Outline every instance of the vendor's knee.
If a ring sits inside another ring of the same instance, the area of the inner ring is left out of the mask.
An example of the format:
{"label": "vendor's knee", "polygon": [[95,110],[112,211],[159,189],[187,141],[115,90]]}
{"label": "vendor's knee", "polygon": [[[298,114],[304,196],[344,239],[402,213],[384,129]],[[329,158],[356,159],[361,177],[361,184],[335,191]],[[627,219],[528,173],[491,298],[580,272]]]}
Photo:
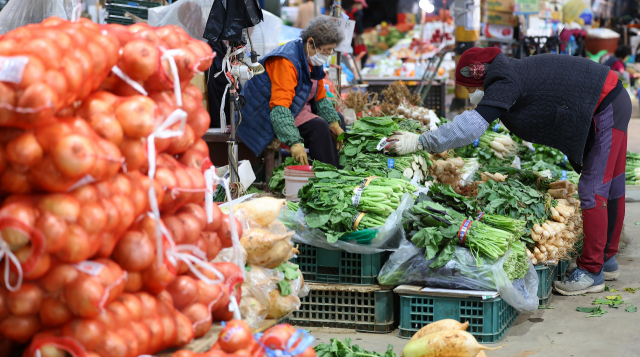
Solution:
{"label": "vendor's knee", "polygon": [[344,117],[342,113],[338,112],[337,113],[340,119],[340,125],[343,130],[346,130],[346,126]]}

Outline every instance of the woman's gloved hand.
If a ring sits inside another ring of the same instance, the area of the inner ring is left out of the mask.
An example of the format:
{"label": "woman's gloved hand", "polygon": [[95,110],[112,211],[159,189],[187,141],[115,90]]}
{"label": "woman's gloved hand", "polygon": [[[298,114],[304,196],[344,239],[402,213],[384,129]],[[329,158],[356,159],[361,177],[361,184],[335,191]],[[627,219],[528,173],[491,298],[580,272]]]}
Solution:
{"label": "woman's gloved hand", "polygon": [[420,135],[408,132],[399,131],[395,131],[393,135],[387,139],[390,142],[392,142],[387,148],[389,152],[400,155],[404,155],[416,152],[419,148],[420,140],[419,142]]}
{"label": "woman's gloved hand", "polygon": [[341,122],[337,121],[332,123],[329,126],[332,132],[333,137],[335,141],[336,139],[337,145],[336,147],[339,152],[343,147],[343,141],[338,141],[337,138],[344,132],[340,126],[340,123]]}
{"label": "woman's gloved hand", "polygon": [[292,155],[296,161],[302,165],[309,165],[306,151],[301,143],[296,143],[298,144],[294,144],[291,148],[291,151]]}

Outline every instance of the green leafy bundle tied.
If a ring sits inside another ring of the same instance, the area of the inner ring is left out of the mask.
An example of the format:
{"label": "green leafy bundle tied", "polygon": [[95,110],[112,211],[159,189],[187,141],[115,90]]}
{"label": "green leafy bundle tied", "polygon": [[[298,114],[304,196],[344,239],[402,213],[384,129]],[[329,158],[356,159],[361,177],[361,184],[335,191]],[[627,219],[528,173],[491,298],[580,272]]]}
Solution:
{"label": "green leafy bundle tied", "polygon": [[466,246],[477,259],[479,254],[495,260],[506,253],[513,238],[513,234],[485,225],[484,223],[470,220],[460,213],[431,200],[425,200],[415,205],[403,215],[404,228],[412,242],[419,248],[425,248],[425,259],[430,260],[439,255],[429,267],[436,269],[445,265],[452,257],[456,243]]}
{"label": "green leafy bundle tied", "polygon": [[318,357],[396,357],[396,355],[393,351],[393,345],[388,345],[387,350],[384,354],[377,352],[370,352],[363,349],[356,345],[351,345],[351,339],[348,338],[343,342],[336,338],[331,338],[330,344],[322,343],[318,345],[314,348]]}
{"label": "green leafy bundle tied", "polygon": [[518,240],[511,244],[510,248],[510,252],[503,265],[503,267],[506,273],[508,278],[512,281],[523,278],[527,274],[529,266],[528,262],[528,258],[526,252],[526,247],[524,243]]}
{"label": "green leafy bundle tied", "polygon": [[489,226],[503,230],[512,233],[515,238],[517,239],[523,236],[526,232],[526,222],[521,220],[503,216],[499,215],[489,214],[482,212],[479,215],[478,220]]}

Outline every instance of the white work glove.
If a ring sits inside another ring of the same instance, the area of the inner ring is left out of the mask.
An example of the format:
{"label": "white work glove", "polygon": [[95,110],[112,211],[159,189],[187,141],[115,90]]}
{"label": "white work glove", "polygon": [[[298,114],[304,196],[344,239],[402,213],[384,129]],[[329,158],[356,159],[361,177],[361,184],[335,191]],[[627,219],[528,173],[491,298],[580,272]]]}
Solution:
{"label": "white work glove", "polygon": [[387,139],[390,142],[392,142],[391,145],[387,146],[388,151],[394,154],[400,155],[404,155],[413,153],[418,151],[418,147],[420,143],[419,139],[420,135],[408,132],[400,131],[395,131],[393,135]]}

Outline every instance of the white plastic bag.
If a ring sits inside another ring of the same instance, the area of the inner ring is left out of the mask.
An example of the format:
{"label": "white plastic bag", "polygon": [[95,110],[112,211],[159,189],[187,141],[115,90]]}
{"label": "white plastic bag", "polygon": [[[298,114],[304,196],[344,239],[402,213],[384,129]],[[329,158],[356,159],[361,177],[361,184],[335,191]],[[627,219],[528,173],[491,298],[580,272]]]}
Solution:
{"label": "white plastic bag", "polygon": [[0,12],[0,34],[4,34],[19,27],[42,22],[46,18],[54,16],[67,20],[72,20],[74,9],[78,4],[79,0],[12,0]]}
{"label": "white plastic bag", "polygon": [[263,15],[264,21],[254,27],[249,29],[254,48],[253,49],[262,57],[277,48],[279,45],[278,39],[283,25],[283,20],[276,16],[268,12],[263,10]]}
{"label": "white plastic bag", "polygon": [[175,25],[181,27],[193,38],[199,40],[204,40],[203,37],[209,13],[213,4],[214,0],[181,0],[170,5],[152,8],[148,10],[148,23],[150,26],[159,27],[167,25]]}

